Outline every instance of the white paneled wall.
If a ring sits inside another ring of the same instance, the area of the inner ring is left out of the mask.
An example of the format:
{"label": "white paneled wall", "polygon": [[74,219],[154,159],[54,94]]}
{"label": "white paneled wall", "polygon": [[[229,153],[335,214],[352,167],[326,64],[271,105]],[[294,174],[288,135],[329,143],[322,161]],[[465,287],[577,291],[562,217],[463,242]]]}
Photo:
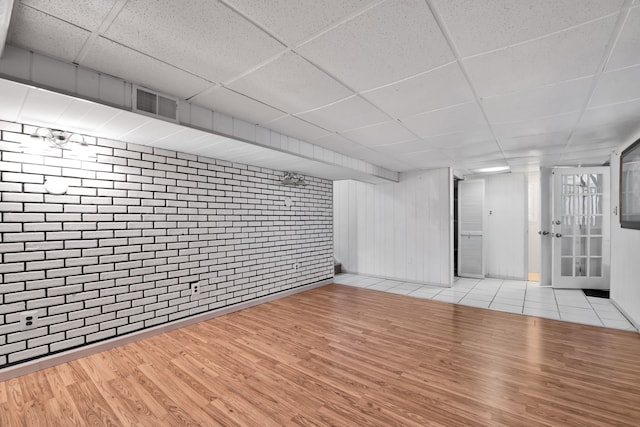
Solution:
{"label": "white paneled wall", "polygon": [[[611,216],[611,298],[637,326],[640,325],[640,264],[637,257],[640,252],[640,230],[621,228],[619,215],[615,214]],[[613,153],[611,159],[611,188],[611,209],[619,212],[619,173],[620,159],[619,154]]]}
{"label": "white paneled wall", "polygon": [[485,208],[488,216],[486,234],[486,274],[491,277],[526,279],[527,217],[527,180],[525,174],[504,174],[486,177]]}
{"label": "white paneled wall", "polygon": [[400,182],[396,184],[373,185],[354,181],[338,181],[334,183],[334,241],[335,255],[346,271],[404,280],[439,284],[449,286],[452,281],[452,202],[450,169],[443,168],[424,172],[401,174]]}

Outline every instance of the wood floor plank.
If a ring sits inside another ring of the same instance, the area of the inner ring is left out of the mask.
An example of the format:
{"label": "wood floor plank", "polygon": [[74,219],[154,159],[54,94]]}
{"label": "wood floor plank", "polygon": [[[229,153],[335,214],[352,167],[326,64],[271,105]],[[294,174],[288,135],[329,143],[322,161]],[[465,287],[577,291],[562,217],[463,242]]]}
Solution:
{"label": "wood floor plank", "polygon": [[474,308],[338,285],[329,285],[127,345],[9,381],[0,382],[0,426],[6,426],[300,426],[359,425],[376,426],[591,426],[640,426],[640,334]]}

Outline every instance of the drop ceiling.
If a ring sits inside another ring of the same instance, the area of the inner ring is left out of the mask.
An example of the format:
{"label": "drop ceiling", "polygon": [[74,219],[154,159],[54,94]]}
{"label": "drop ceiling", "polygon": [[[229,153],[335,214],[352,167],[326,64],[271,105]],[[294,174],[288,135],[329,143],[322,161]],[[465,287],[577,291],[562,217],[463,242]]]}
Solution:
{"label": "drop ceiling", "polygon": [[[232,0],[153,1],[149,0],[91,0],[79,2],[58,0],[16,0],[6,43],[133,82],[343,154],[396,171],[405,171],[447,166],[462,170],[509,164],[513,170],[530,170],[541,165],[600,164],[608,160],[608,152],[627,143],[640,129],[640,3],[632,0],[367,0],[268,1]],[[149,125],[138,131],[161,135],[165,132]]]}

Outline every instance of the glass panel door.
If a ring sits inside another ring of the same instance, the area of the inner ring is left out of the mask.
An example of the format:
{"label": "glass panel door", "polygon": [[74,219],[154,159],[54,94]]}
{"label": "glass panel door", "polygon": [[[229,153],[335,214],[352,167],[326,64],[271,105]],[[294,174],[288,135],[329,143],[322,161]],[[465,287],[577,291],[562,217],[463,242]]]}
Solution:
{"label": "glass panel door", "polygon": [[554,212],[553,233],[554,238],[553,273],[553,286],[562,287],[608,287],[608,280],[604,266],[608,264],[608,259],[602,258],[608,255],[608,229],[604,229],[608,222],[609,185],[608,187],[609,168],[600,168],[554,169]]}

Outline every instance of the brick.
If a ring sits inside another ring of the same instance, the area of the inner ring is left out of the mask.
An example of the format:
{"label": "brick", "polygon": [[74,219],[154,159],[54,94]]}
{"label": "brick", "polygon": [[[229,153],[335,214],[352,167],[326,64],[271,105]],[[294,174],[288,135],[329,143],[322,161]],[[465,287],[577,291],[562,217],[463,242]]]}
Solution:
{"label": "brick", "polygon": [[10,354],[8,357],[9,362],[11,363],[24,360],[35,358],[35,357],[44,355],[48,353],[48,346],[42,346],[18,352]]}
{"label": "brick", "polygon": [[9,172],[2,172],[2,180],[8,182],[20,182],[25,183],[44,184],[44,176],[37,174],[32,174]]}
{"label": "brick", "polygon": [[56,352],[67,349],[83,345],[85,342],[85,338],[82,336],[57,342],[50,345],[51,352]]}

